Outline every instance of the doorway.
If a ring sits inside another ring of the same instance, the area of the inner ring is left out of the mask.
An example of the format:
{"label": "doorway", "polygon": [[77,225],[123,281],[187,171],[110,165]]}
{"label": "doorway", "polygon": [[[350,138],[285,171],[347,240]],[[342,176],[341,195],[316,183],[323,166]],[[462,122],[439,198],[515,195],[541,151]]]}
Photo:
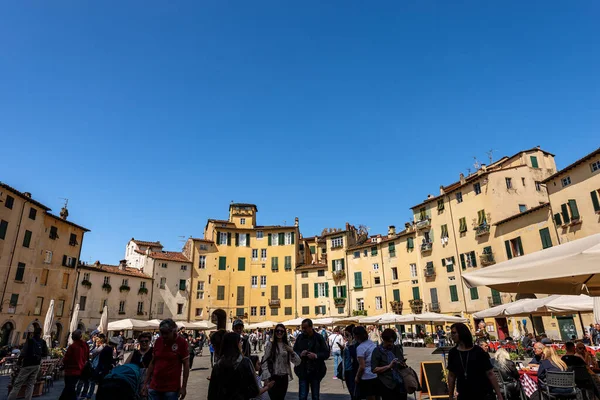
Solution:
{"label": "doorway", "polygon": [[535,331],[536,335],[540,335],[541,333],[545,333],[545,329],[542,317],[540,316],[533,316],[532,319],[533,327]]}
{"label": "doorway", "polygon": [[10,322],[6,322],[2,327],[0,330],[0,347],[7,346],[10,342],[11,335],[14,329],[14,325]]}
{"label": "doorway", "polygon": [[506,339],[509,335],[508,325],[507,320],[506,318],[495,318],[496,325],[498,336],[498,340],[506,340]]}
{"label": "doorway", "polygon": [[556,317],[559,327],[561,338],[564,341],[570,341],[577,337],[577,332],[574,321],[573,317]]}

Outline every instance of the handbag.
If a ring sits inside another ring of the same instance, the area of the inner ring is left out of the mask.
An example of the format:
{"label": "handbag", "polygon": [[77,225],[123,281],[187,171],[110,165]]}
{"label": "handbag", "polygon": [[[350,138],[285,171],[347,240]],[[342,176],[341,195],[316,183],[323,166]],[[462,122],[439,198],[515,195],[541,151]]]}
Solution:
{"label": "handbag", "polygon": [[401,376],[403,380],[405,389],[408,394],[412,394],[422,389],[419,382],[416,372],[411,367],[407,367],[399,370]]}

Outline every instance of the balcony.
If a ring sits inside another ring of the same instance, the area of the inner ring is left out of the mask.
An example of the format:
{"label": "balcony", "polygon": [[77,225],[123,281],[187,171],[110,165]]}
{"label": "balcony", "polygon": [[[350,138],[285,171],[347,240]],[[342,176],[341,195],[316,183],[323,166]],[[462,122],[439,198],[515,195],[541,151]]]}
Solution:
{"label": "balcony", "polygon": [[335,307],[344,307],[346,303],[346,298],[341,297],[338,297],[334,298],[334,303]]}
{"label": "balcony", "polygon": [[431,220],[428,218],[426,218],[416,222],[416,229],[419,230],[427,228],[431,226]]}
{"label": "balcony", "polygon": [[502,304],[502,299],[499,297],[488,297],[488,303],[490,307],[493,307],[498,306]]}
{"label": "balcony", "polygon": [[420,299],[412,299],[410,300],[409,301],[410,306],[413,314],[418,314],[422,313],[423,305],[423,301]]}
{"label": "balcony", "polygon": [[429,303],[429,311],[432,312],[439,313],[441,309],[440,308],[440,304],[439,302],[435,302],[433,303]]}
{"label": "balcony", "polygon": [[480,255],[480,262],[482,266],[487,266],[492,265],[496,263],[493,253],[489,253],[491,254],[484,254]]}
{"label": "balcony", "polygon": [[490,232],[490,225],[486,224],[482,224],[484,225],[480,225],[475,228],[476,232],[476,234],[475,236],[477,237],[489,234]]}
{"label": "balcony", "polygon": [[390,301],[390,305],[392,310],[395,314],[402,314],[403,302],[401,301]]}
{"label": "balcony", "polygon": [[274,308],[281,307],[281,300],[279,299],[269,299],[269,307]]}
{"label": "balcony", "polygon": [[421,246],[421,251],[422,253],[431,251],[433,243],[431,242],[427,242],[429,243],[423,243]]}
{"label": "balcony", "polygon": [[345,278],[346,276],[346,274],[344,270],[335,270],[337,271],[333,271],[332,274],[334,280],[338,281]]}
{"label": "balcony", "polygon": [[424,276],[427,278],[432,278],[436,276],[435,268],[433,267],[429,267],[424,269]]}

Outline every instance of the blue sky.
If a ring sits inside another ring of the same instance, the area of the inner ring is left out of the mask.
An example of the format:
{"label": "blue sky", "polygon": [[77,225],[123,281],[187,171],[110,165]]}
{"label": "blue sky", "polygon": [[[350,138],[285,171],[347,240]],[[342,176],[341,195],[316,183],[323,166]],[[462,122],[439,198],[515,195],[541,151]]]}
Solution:
{"label": "blue sky", "polygon": [[70,219],[91,229],[84,242],[82,260],[115,263],[123,256],[127,239],[159,240],[169,249],[180,249],[182,236],[202,236],[207,218],[226,218],[230,201],[257,203],[260,224],[289,224],[298,215],[303,235],[317,234],[325,227],[342,227],[346,221],[369,226],[372,233],[385,233],[388,224],[400,226],[410,218],[409,208],[471,168],[474,156],[485,163],[487,150],[495,149],[494,159],[539,145],[556,154],[559,168],[597,148],[600,117],[599,2],[531,2],[427,1],[348,1],[249,1],[3,2],[0,6],[0,141],[3,166],[0,180],[27,192],[59,212],[63,198],[69,198]]}

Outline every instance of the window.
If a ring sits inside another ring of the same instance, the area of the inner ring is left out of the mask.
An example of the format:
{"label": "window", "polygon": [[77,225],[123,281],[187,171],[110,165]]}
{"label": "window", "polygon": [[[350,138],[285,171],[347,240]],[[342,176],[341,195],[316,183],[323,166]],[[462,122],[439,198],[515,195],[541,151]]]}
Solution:
{"label": "window", "polygon": [[63,273],[63,275],[61,287],[63,289],[68,289],[69,275],[68,273]]}
{"label": "window", "polygon": [[389,255],[390,257],[394,257],[396,256],[395,249],[395,244],[396,243],[392,242],[388,244],[388,249]]}
{"label": "window", "polygon": [[552,243],[549,229],[548,228],[544,228],[539,230],[540,235],[542,244],[542,248],[544,249],[552,247]]}
{"label": "window", "polygon": [[292,265],[291,256],[285,256],[284,259],[284,267],[286,271],[290,271],[292,269]]}
{"label": "window", "polygon": [[535,181],[535,188],[537,192],[538,190],[538,192],[542,190],[541,183],[540,181]]}
{"label": "window", "polygon": [[251,258],[252,256],[252,261],[257,261],[258,259],[258,249],[252,249],[252,253]]}
{"label": "window", "polygon": [[266,306],[261,306],[260,309],[260,316],[266,316]]}
{"label": "window", "polygon": [[376,263],[371,264],[373,265],[373,269],[374,271],[378,271],[379,269],[379,265],[380,264]]}
{"label": "window", "polygon": [[374,283],[375,285],[379,285],[381,282],[381,278],[379,277],[374,277]]}
{"label": "window", "polygon": [[285,307],[284,312],[285,315],[292,315],[292,307]]}
{"label": "window", "polygon": [[526,185],[526,181],[524,177],[521,178],[523,187],[527,186]]}
{"label": "window", "polygon": [[309,312],[310,308],[307,306],[303,306],[302,309],[302,315],[306,316],[307,314],[308,316]]}
{"label": "window", "polygon": [[266,261],[267,257],[267,249],[261,249],[261,261]]}
{"label": "window", "polygon": [[159,288],[161,289],[165,289],[166,287],[166,279],[165,277],[161,277],[159,283]]}
{"label": "window", "polygon": [[359,289],[362,288],[362,273],[360,272],[355,272],[354,275],[354,287]]}
{"label": "window", "polygon": [[185,291],[186,289],[186,280],[184,279],[180,279],[179,282],[179,290],[181,291]]}
{"label": "window", "polygon": [[475,193],[475,195],[477,195],[481,193],[481,187],[479,182],[478,182],[473,185],[473,189]]}
{"label": "window", "polygon": [[476,258],[476,253],[473,251],[465,253],[461,254],[460,255],[460,259],[462,271],[469,267],[473,268],[477,267]]}
{"label": "window", "polygon": [[8,222],[4,220],[0,220],[0,239],[5,239],[8,226]]}
{"label": "window", "polygon": [[419,287],[413,287],[412,289],[413,295],[413,299],[417,300],[420,299],[420,294]]}
{"label": "window", "polygon": [[459,232],[461,233],[465,233],[467,230],[466,218],[464,217],[463,217],[459,219]]}
{"label": "window", "polygon": [[205,269],[206,267],[206,256],[202,255],[199,258],[199,269]]}
{"label": "window", "polygon": [[208,245],[204,244],[200,244],[200,250],[203,251],[207,251],[208,249]]}
{"label": "window", "polygon": [[328,283],[315,283],[315,298],[322,297],[328,297]]}
{"label": "window", "polygon": [[220,232],[219,235],[218,239],[218,243],[216,244],[224,244],[222,245],[228,244],[228,234],[225,232]]}
{"label": "window", "polygon": [[571,220],[576,221],[574,220],[579,220],[580,216],[579,214],[577,205],[576,200],[572,199],[569,199],[568,202],[568,206],[571,213]]}
{"label": "window", "polygon": [[258,276],[251,276],[251,287],[253,288],[257,288],[258,286]]}
{"label": "window", "polygon": [[373,246],[375,247],[371,247],[371,256],[375,256],[378,254],[378,250],[377,247]]}
{"label": "window", "polygon": [[441,239],[445,239],[449,237],[448,231],[447,224],[445,224],[441,226]]}
{"label": "window", "polygon": [[331,247],[334,248],[343,247],[343,237],[341,236],[339,237],[335,237],[331,239]]}
{"label": "window", "polygon": [[157,305],[157,313],[158,315],[162,315],[164,312],[164,302],[158,302]]}
{"label": "window", "polygon": [[140,284],[140,289],[146,289],[146,283],[145,281],[141,281]]}
{"label": "window", "polygon": [[129,286],[128,283],[128,279],[123,279],[122,282],[122,286]]}
{"label": "window", "polygon": [[566,177],[561,179],[562,188],[563,187],[565,187],[571,184],[571,180],[569,176]]}
{"label": "window", "polygon": [[203,312],[202,308],[196,308],[195,311],[195,315],[196,317],[200,317],[202,316],[202,312]]}
{"label": "window", "polygon": [[358,311],[364,311],[364,299],[362,298],[357,298],[356,301],[356,307]]}
{"label": "window", "polygon": [[446,267],[448,273],[453,272],[454,272],[454,257],[449,257],[451,258],[444,258],[440,261],[442,261],[442,266],[445,267]]}
{"label": "window", "polygon": [[284,288],[284,298],[287,299],[291,299],[292,297],[292,285],[285,285]]}
{"label": "window", "polygon": [[225,286],[217,286],[217,300],[224,300],[225,298]]}
{"label": "window", "polygon": [[268,234],[268,244],[274,246],[278,246],[279,244],[279,236],[276,232],[275,234]]}
{"label": "window", "polygon": [[507,189],[511,189],[513,188],[512,183],[512,178],[506,177],[505,180]]}
{"label": "window", "polygon": [[289,245],[294,244],[293,236],[294,236],[292,232],[287,232],[286,234],[285,232],[285,237],[284,241],[285,245]]}
{"label": "window", "polygon": [[302,284],[301,288],[302,292],[302,298],[309,298],[309,284]]}
{"label": "window", "polygon": [[392,274],[392,280],[397,280],[398,278],[398,271],[397,267],[393,267],[391,268]]}
{"label": "window", "polygon": [[37,297],[36,300],[36,302],[33,315],[41,315],[43,304],[44,297]]}
{"label": "window", "polygon": [[363,256],[366,257],[368,256],[368,250],[366,249],[364,249]]}
{"label": "window", "polygon": [[462,203],[463,201],[462,193],[461,192],[457,192],[455,196],[456,196],[457,203]]}
{"label": "window", "polygon": [[243,286],[238,286],[237,289],[237,296],[236,305],[241,306],[243,306],[245,301],[245,287]]}
{"label": "window", "polygon": [[339,271],[344,270],[344,259],[338,259],[332,261],[333,265],[333,271]]}
{"label": "window", "polygon": [[595,190],[590,193],[594,210],[597,214],[600,210],[600,203],[599,198],[600,190]]}
{"label": "window", "polygon": [[514,257],[522,256],[524,254],[521,239],[522,238],[518,237],[517,238],[505,241],[505,246],[508,260]]}
{"label": "window", "polygon": [[42,286],[46,286],[47,284],[49,273],[49,269],[45,268],[43,268],[41,273],[40,284]]}
{"label": "window", "polygon": [[451,302],[456,302],[458,301],[458,297],[457,286],[455,285],[451,285],[449,286],[450,294],[450,298]]}
{"label": "window", "polygon": [[301,274],[301,277],[304,278],[308,278],[308,273],[307,271],[303,271]]}
{"label": "window", "polygon": [[410,271],[412,279],[417,277],[417,265],[415,264],[410,264]]}
{"label": "window", "polygon": [[247,240],[248,238],[246,234],[236,234],[236,236],[237,244],[242,247],[247,247],[248,242]]}
{"label": "window", "polygon": [[360,251],[355,251],[353,254],[353,258],[360,258]]}
{"label": "window", "polygon": [[15,277],[15,281],[22,282],[23,282],[24,274],[26,265],[23,263],[19,262],[17,267]]}
{"label": "window", "polygon": [[600,160],[598,161],[596,161],[590,164],[591,171],[592,173],[596,172],[600,170]]}
{"label": "window", "polygon": [[9,209],[12,209],[14,204],[14,198],[12,196],[8,195],[7,196],[5,203],[5,207]]}
{"label": "window", "polygon": [[538,161],[536,156],[530,156],[530,159],[532,168],[539,168]]}
{"label": "window", "polygon": [[245,271],[245,260],[247,260],[243,257],[238,257],[238,271]]}
{"label": "window", "polygon": [[471,300],[477,300],[479,299],[478,290],[476,287],[472,287],[474,288],[470,288],[470,294]]}
{"label": "window", "polygon": [[110,284],[110,278],[109,276],[105,276],[103,282],[103,284]]}
{"label": "window", "polygon": [[11,297],[9,303],[8,313],[12,313],[13,315],[16,311],[16,308],[18,304],[18,300],[19,294],[11,294]]}
{"label": "window", "polygon": [[260,240],[263,239],[264,235],[264,232],[262,231],[256,231],[256,239]]}
{"label": "window", "polygon": [[180,270],[183,271],[187,271],[187,265],[181,265]]}
{"label": "window", "polygon": [[78,245],[77,239],[77,235],[73,233],[71,234],[70,235],[69,244],[70,246],[74,246]]}
{"label": "window", "polygon": [[246,221],[246,219],[244,218],[240,218],[240,225],[245,225]]}
{"label": "window", "polygon": [[224,256],[220,256],[219,259],[219,264],[218,269],[221,270],[226,270],[226,257]]}
{"label": "window", "polygon": [[382,305],[383,305],[382,298],[381,296],[376,296],[375,299],[375,306],[377,310],[381,310],[383,308]]}
{"label": "window", "polygon": [[317,276],[320,277],[324,277],[325,275],[325,270],[318,270],[317,272]]}
{"label": "window", "polygon": [[519,212],[522,212],[520,213],[527,211],[527,206],[524,204],[519,204]]}
{"label": "window", "polygon": [[45,252],[44,263],[49,264],[51,263],[52,259],[52,251],[50,251],[46,250]]}
{"label": "window", "polygon": [[265,276],[261,276],[260,279],[260,287],[262,288],[266,288],[267,282],[267,277]]}
{"label": "window", "polygon": [[161,263],[161,268],[167,269],[166,268],[168,267],[168,263]]}
{"label": "window", "polygon": [[28,248],[29,248],[31,240],[32,234],[32,232],[28,230],[26,230],[24,235],[23,242],[23,247]]}
{"label": "window", "polygon": [[58,238],[57,227],[53,226],[50,227],[50,231],[49,238],[53,240],[54,240]]}
{"label": "window", "polygon": [[444,199],[442,198],[443,199],[438,199],[437,203],[438,211],[440,211],[444,210]]}
{"label": "window", "polygon": [[119,302],[119,314],[124,314],[125,312],[125,301],[123,300]]}
{"label": "window", "polygon": [[257,314],[257,307],[255,306],[251,306],[250,309],[250,315],[252,316],[256,316]]}
{"label": "window", "polygon": [[29,219],[34,220],[36,219],[37,211],[35,208],[31,207],[29,213]]}
{"label": "window", "polygon": [[205,282],[203,281],[198,281],[197,284],[197,290],[199,291],[203,291],[205,286]]}
{"label": "window", "polygon": [[414,248],[414,238],[410,237],[408,238],[407,239],[407,249],[409,250]]}
{"label": "window", "polygon": [[55,313],[57,317],[61,317],[63,316],[64,306],[64,300],[56,300],[55,303]]}

